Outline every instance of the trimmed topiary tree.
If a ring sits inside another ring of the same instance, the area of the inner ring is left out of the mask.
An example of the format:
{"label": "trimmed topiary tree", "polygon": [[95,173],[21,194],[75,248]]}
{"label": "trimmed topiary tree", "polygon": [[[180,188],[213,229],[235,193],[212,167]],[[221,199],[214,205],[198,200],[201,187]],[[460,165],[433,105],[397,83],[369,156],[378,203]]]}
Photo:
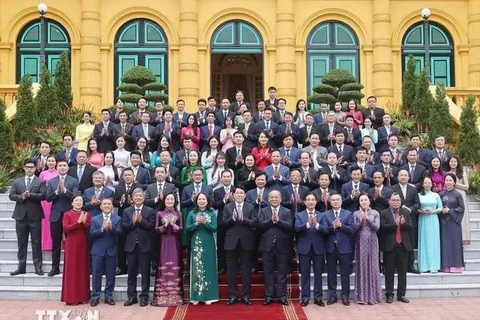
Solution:
{"label": "trimmed topiary tree", "polygon": [[362,84],[356,82],[355,78],[349,71],[342,69],[334,69],[323,76],[322,83],[313,87],[314,94],[308,97],[308,102],[318,104],[325,102],[331,104],[337,99],[343,102],[346,102],[352,99],[359,101],[365,96],[361,91],[364,87]]}
{"label": "trimmed topiary tree", "polygon": [[477,108],[474,106],[475,102],[475,97],[470,94],[466,101],[466,105],[463,107],[460,118],[460,128],[456,152],[461,160],[464,164],[473,166],[480,162],[480,133],[477,126],[478,114]]}
{"label": "trimmed topiary tree", "polygon": [[147,68],[142,66],[136,66],[131,68],[123,74],[122,79],[123,84],[117,87],[117,90],[121,91],[121,94],[119,98],[128,103],[136,103],[141,97],[145,97],[149,102],[162,102],[166,103],[168,99],[168,95],[163,92],[168,88],[164,84],[158,83],[153,72]]}
{"label": "trimmed topiary tree", "polygon": [[36,99],[38,114],[38,124],[41,126],[47,126],[51,124],[55,124],[57,121],[61,122],[61,111],[54,86],[51,83],[51,77],[50,73],[48,69],[45,65],[42,65],[42,71],[40,75],[40,87],[37,93]]}
{"label": "trimmed topiary tree", "polygon": [[[424,68],[419,76],[418,75],[417,81],[415,98],[412,107],[412,112],[415,116],[418,124],[424,129],[428,127],[429,123],[430,113],[433,107],[434,100],[429,90],[429,83],[427,74]],[[422,129],[419,130],[422,131]]]}
{"label": "trimmed topiary tree", "polygon": [[443,135],[447,142],[452,142],[453,134],[453,122],[450,116],[449,106],[446,97],[446,92],[444,84],[439,84],[436,88],[436,94],[435,99],[433,103],[433,107],[429,117],[429,138],[431,145],[433,145],[434,139],[437,135]]}
{"label": "trimmed topiary tree", "polygon": [[405,72],[404,72],[402,84],[402,111],[412,114],[413,110],[413,106],[416,94],[417,79],[416,68],[416,62],[413,56],[414,55],[410,55],[407,63],[407,67]]}
{"label": "trimmed topiary tree", "polygon": [[69,52],[65,50],[60,56],[60,58],[56,65],[54,86],[59,105],[61,110],[66,110],[72,107],[73,96],[71,84],[71,73],[69,57]]}
{"label": "trimmed topiary tree", "polygon": [[6,106],[4,100],[0,99],[0,155],[2,155],[0,158],[0,165],[4,165],[8,164],[10,158],[13,153],[13,136],[12,127],[6,116]]}
{"label": "trimmed topiary tree", "polygon": [[33,98],[32,85],[32,79],[29,74],[25,74],[20,80],[19,85],[18,98],[16,108],[16,113],[13,124],[14,130],[14,141],[17,143],[32,141],[36,135],[37,117],[37,108]]}

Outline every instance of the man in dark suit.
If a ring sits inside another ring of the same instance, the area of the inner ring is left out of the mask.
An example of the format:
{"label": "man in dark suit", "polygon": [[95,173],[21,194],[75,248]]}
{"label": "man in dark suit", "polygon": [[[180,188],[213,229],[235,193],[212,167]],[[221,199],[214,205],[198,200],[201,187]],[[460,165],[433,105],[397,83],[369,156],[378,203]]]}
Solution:
{"label": "man in dark suit", "polygon": [[[292,146],[297,147],[298,145],[298,141],[300,137],[300,129],[296,123],[295,125],[294,120],[293,122],[294,117],[292,113],[287,111],[285,113],[283,122],[280,124],[278,129],[278,131],[284,134],[280,137],[283,139],[284,136],[288,134],[292,136],[293,142]],[[281,145],[282,140],[278,140],[277,145]]]}
{"label": "man in dark suit", "polygon": [[355,151],[356,157],[356,162],[353,163],[348,166],[347,171],[347,173],[350,177],[352,169],[352,168],[357,167],[361,168],[362,169],[362,173],[361,182],[368,184],[369,186],[373,186],[373,182],[372,177],[375,170],[374,166],[368,163],[367,158],[367,150],[362,146],[358,146]]}
{"label": "man in dark suit", "polygon": [[374,187],[370,188],[368,192],[372,200],[371,207],[379,212],[389,207],[389,201],[390,197],[393,192],[390,187],[385,187],[383,183],[385,178],[383,173],[380,171],[375,171],[373,175]]}
{"label": "man in dark suit", "polygon": [[64,134],[63,139],[64,149],[57,153],[57,160],[66,160],[69,166],[71,167],[76,165],[77,163],[77,155],[78,149],[74,147],[73,146],[73,136],[69,134]]}
{"label": "man in dark suit", "polygon": [[249,109],[243,113],[243,117],[244,123],[238,125],[238,131],[236,132],[242,132],[244,136],[245,142],[244,140],[245,147],[251,150],[252,149],[258,145],[258,141],[256,136],[255,135],[255,123],[253,122],[252,113]]}
{"label": "man in dark suit", "polygon": [[352,166],[350,173],[351,181],[346,183],[342,185],[341,189],[341,193],[343,201],[343,208],[353,213],[353,212],[357,210],[358,202],[358,197],[361,195],[359,194],[368,192],[369,188],[368,184],[361,182],[362,173],[362,169],[357,166]]}
{"label": "man in dark suit", "polygon": [[207,185],[202,182],[203,176],[203,171],[199,168],[197,168],[192,171],[192,176],[193,182],[183,188],[181,195],[181,207],[187,209],[188,212],[194,208],[194,197],[201,193],[207,194],[209,198],[213,199],[213,191],[211,187]]}
{"label": "man in dark suit", "polygon": [[111,113],[111,116],[112,122],[116,123],[114,124],[119,124],[121,120],[120,121],[120,116],[121,112],[125,112],[124,106],[124,102],[119,98],[118,97],[115,101],[115,111],[114,109]]}
{"label": "man in dark suit", "polygon": [[[279,125],[283,123],[285,121],[286,109],[286,101],[284,98],[280,98],[279,100],[278,98],[278,105],[277,103],[276,109],[273,113],[273,120],[279,124]],[[293,116],[292,119],[293,121]]]}
{"label": "man in dark suit", "polygon": [[116,305],[112,295],[115,287],[115,270],[117,262],[117,236],[122,233],[121,224],[121,218],[117,215],[113,213],[113,204],[112,199],[103,199],[100,206],[102,213],[92,218],[90,229],[90,238],[92,242],[91,249],[92,273],[92,290],[90,304],[93,307],[97,306],[99,302],[102,284],[102,275],[105,274],[106,280],[104,296],[105,296],[105,303],[111,305]]}
{"label": "man in dark suit", "polygon": [[180,170],[184,167],[186,166],[186,162],[188,157],[188,153],[193,150],[193,142],[191,137],[187,136],[183,139],[183,148],[179,150],[175,153],[175,166]]}
{"label": "man in dark suit", "polygon": [[201,132],[201,149],[202,151],[206,151],[208,146],[208,141],[211,136],[215,136],[218,140],[219,138],[220,133],[221,129],[221,126],[220,126],[215,123],[216,119],[216,116],[214,112],[208,112],[206,118],[206,122],[204,126],[200,128]]}
{"label": "man in dark suit", "polygon": [[141,274],[141,286],[142,290],[140,294],[140,307],[148,306],[150,283],[150,273],[149,271],[152,247],[152,238],[151,233],[155,225],[155,217],[156,211],[144,204],[145,197],[141,188],[138,188],[133,191],[133,205],[126,209],[123,213],[121,224],[122,228],[126,234],[125,251],[127,255],[128,267],[128,282],[127,293],[128,299],[123,306],[130,306],[137,303],[137,277],[139,269]]}
{"label": "man in dark suit", "polygon": [[165,181],[172,184],[177,188],[180,193],[181,191],[183,186],[181,185],[180,180],[180,172],[178,168],[172,165],[171,164],[171,155],[169,151],[163,151],[160,153],[160,157],[161,165],[165,168],[167,173],[166,174]]}
{"label": "man in dark suit", "polygon": [[390,152],[392,156],[392,163],[391,161],[392,166],[399,167],[403,166],[405,163],[403,162],[404,156],[402,151],[398,149],[398,141],[399,137],[395,135],[390,135],[388,138],[388,149]]}
{"label": "man in dark suit", "polygon": [[134,140],[132,136],[132,130],[134,126],[133,124],[128,122],[128,116],[126,112],[127,111],[123,111],[119,112],[118,117],[119,122],[117,123],[115,128],[118,134],[116,138],[115,139],[119,136],[123,136],[125,140],[126,144],[125,145],[125,149],[129,150],[133,150],[134,146]]}
{"label": "man in dark suit", "polygon": [[289,177],[290,173],[289,168],[285,166],[280,163],[282,158],[281,157],[279,150],[275,150],[271,152],[272,164],[265,168],[264,171],[268,176],[267,185],[270,190],[276,190],[281,191],[282,187],[289,183]]}
{"label": "man in dark suit", "polygon": [[[257,104],[257,112],[252,113],[252,115],[254,123],[257,123],[264,120],[264,111],[266,108],[265,102],[261,100]],[[271,109],[273,108],[268,108]]]}
{"label": "man in dark suit", "polygon": [[[122,173],[122,179],[119,184],[115,188],[115,193],[113,201],[114,207],[118,208],[117,213],[121,219],[124,211],[133,204],[132,195],[133,191],[138,187],[134,180],[134,176],[132,168],[125,168]],[[125,235],[121,234],[117,236],[117,247],[118,257],[116,274],[119,275],[128,273],[127,272],[126,255],[124,250],[125,244]]]}
{"label": "man in dark suit", "polygon": [[306,151],[301,151],[299,158],[300,167],[299,167],[301,175],[301,184],[305,186],[310,190],[315,190],[318,186],[317,178],[318,174],[317,170],[314,169],[311,162],[311,154]]}
{"label": "man in dark suit", "polygon": [[102,109],[101,113],[102,115],[102,122],[95,124],[94,128],[93,135],[98,145],[98,151],[102,153],[114,150],[115,146],[115,138],[118,134],[116,128],[116,124],[110,121],[110,114],[109,109]]}
{"label": "man in dark suit", "polygon": [[380,229],[381,239],[380,243],[383,254],[383,259],[385,271],[385,275],[386,303],[393,303],[394,277],[395,270],[397,270],[398,277],[397,294],[397,300],[406,303],[410,301],[405,297],[407,282],[407,271],[408,257],[409,253],[413,251],[413,247],[411,242],[411,238],[409,234],[412,227],[412,223],[409,210],[401,206],[401,195],[395,191],[391,196],[389,201],[390,207],[380,212]]}
{"label": "man in dark suit", "polygon": [[448,172],[449,168],[449,162],[452,156],[453,156],[453,152],[445,148],[445,137],[441,135],[439,135],[435,137],[434,142],[434,146],[432,150],[430,152],[430,158],[429,162],[433,157],[437,157],[440,159],[441,163],[441,167],[444,172]]}
{"label": "man in dark suit", "polygon": [[226,230],[223,220],[223,210],[226,204],[231,203],[233,200],[232,174],[230,170],[224,170],[221,174],[221,179],[222,185],[213,191],[213,204],[214,208],[218,211],[217,218],[217,256],[218,260],[217,262],[219,275],[225,273],[227,269],[226,260],[226,253],[224,249],[224,245]]}
{"label": "man in dark suit", "polygon": [[287,291],[287,275],[289,271],[289,264],[288,260],[290,256],[291,248],[290,238],[293,231],[293,219],[290,210],[281,206],[281,195],[279,191],[273,190],[268,195],[269,206],[261,210],[258,225],[259,230],[263,232],[261,238],[260,245],[260,249],[263,253],[264,270],[265,280],[265,296],[264,305],[268,305],[272,303],[275,297],[274,292],[274,278],[276,269],[277,286],[276,297],[281,305],[285,306],[289,304],[286,297]]}
{"label": "man in dark suit", "polygon": [[392,122],[391,116],[387,113],[385,113],[383,117],[383,125],[377,129],[378,135],[378,141],[376,145],[376,151],[379,152],[384,151],[382,150],[388,149],[388,137],[392,134],[398,136],[400,136],[398,129],[391,125],[391,120]]}
{"label": "man in dark suit", "polygon": [[346,306],[350,305],[349,297],[350,293],[350,281],[351,257],[352,250],[350,238],[354,232],[354,218],[351,212],[341,208],[342,204],[342,199],[340,194],[335,194],[330,196],[330,200],[332,209],[325,213],[328,227],[330,232],[326,238],[325,245],[327,257],[328,286],[329,294],[329,299],[327,302],[328,306],[337,302],[337,262],[340,266],[341,287],[342,287],[341,295],[343,304]]}
{"label": "man in dark suit", "polygon": [[177,112],[174,113],[172,118],[179,128],[186,126],[189,114],[185,111],[185,101],[182,99],[178,99],[176,102]]}
{"label": "man in dark suit", "polygon": [[[336,132],[343,132],[343,127],[336,123],[337,119],[334,111],[329,111],[327,117],[327,122],[319,128],[319,132],[321,139],[321,145],[327,149],[335,145],[336,141]],[[344,138],[345,141],[345,135]]]}
{"label": "man in dark suit", "polygon": [[170,145],[173,152],[179,151],[180,147],[180,126],[176,122],[172,120],[173,115],[171,110],[165,110],[163,113],[163,117],[164,121],[157,125],[154,132],[154,138],[156,141],[160,141],[160,138],[164,135],[169,138],[171,143]]}
{"label": "man in dark suit", "polygon": [[353,116],[351,115],[347,115],[345,119],[346,124],[343,131],[346,138],[345,139],[345,144],[350,146],[354,149],[355,149],[362,144],[362,135],[359,129],[354,128],[353,126],[355,121]]}
{"label": "man in dark suit", "polygon": [[367,99],[368,107],[362,111],[364,119],[368,118],[372,121],[373,128],[378,129],[381,125],[382,127],[384,113],[385,115],[384,109],[376,106],[376,97],[374,96],[369,96]]}
{"label": "man in dark suit", "polygon": [[285,133],[282,138],[283,142],[283,146],[279,149],[281,157],[281,164],[282,164],[290,168],[296,168],[300,167],[300,163],[299,159],[301,150],[295,147],[294,146],[294,138],[292,133]]}
{"label": "man in dark suit", "polygon": [[[412,227],[408,233],[410,236],[410,242],[413,248],[417,245],[415,240],[418,234],[417,232],[418,210],[420,206],[419,194],[416,188],[408,183],[409,179],[409,174],[407,170],[400,170],[398,174],[398,184],[391,187],[393,191],[399,194],[401,198],[401,202],[402,208],[408,209],[410,218],[412,225]],[[408,259],[407,271],[411,273],[420,273],[414,266],[414,262],[415,258],[413,250],[409,252]]]}
{"label": "man in dark suit", "polygon": [[328,152],[335,152],[339,160],[339,166],[346,168],[348,164],[352,163],[356,161],[355,153],[352,147],[344,143],[345,139],[345,133],[342,131],[335,132],[335,138],[336,142],[332,147],[327,148]]}
{"label": "man in dark suit", "polygon": [[87,155],[86,151],[79,150],[77,154],[76,160],[77,164],[74,166],[69,168],[68,175],[74,178],[78,181],[78,186],[79,192],[83,194],[86,189],[92,187],[93,183],[92,176],[96,169],[87,163]]}
{"label": "man in dark suit", "polygon": [[[429,151],[422,147],[421,146],[421,140],[419,135],[415,134],[414,134],[410,136],[410,147],[415,149],[416,151],[417,149],[418,157],[418,163],[426,168],[428,168],[430,163],[431,157],[431,155]],[[404,163],[408,162],[408,159],[406,159],[407,156],[404,152],[404,158],[405,156]]]}
{"label": "man in dark suit", "polygon": [[131,168],[132,169],[134,174],[134,178],[136,182],[141,188],[145,190],[150,183],[151,179],[150,173],[149,170],[141,166],[142,161],[140,152],[136,151],[132,151],[130,154],[130,158]]}
{"label": "man in dark suit", "polygon": [[61,245],[63,234],[63,214],[71,210],[72,206],[71,204],[73,199],[79,192],[79,185],[77,180],[66,174],[69,170],[68,164],[65,160],[57,162],[57,169],[59,176],[53,178],[48,181],[47,186],[46,200],[52,203],[50,215],[50,231],[52,239],[52,268],[48,275],[49,276],[53,276],[60,273],[60,263]]}
{"label": "man in dark suit", "polygon": [[397,175],[398,177],[398,168],[391,165],[391,162],[392,158],[390,150],[385,150],[381,152],[380,161],[382,162],[376,166],[375,170],[381,171],[385,177],[384,184],[385,186],[390,187],[398,182]]}
{"label": "man in dark suit", "polygon": [[305,114],[305,126],[300,129],[299,130],[298,143],[302,144],[303,149],[304,148],[310,145],[310,136],[315,133],[319,134],[321,128],[315,125],[314,124],[313,115],[309,114]]}
{"label": "man in dark suit", "polygon": [[147,102],[145,98],[142,97],[138,99],[137,104],[137,110],[132,113],[130,117],[129,122],[133,124],[134,125],[141,123],[141,117],[144,113],[148,113],[147,106]]}
{"label": "man in dark suit", "polygon": [[300,169],[296,168],[290,171],[290,183],[285,186],[281,189],[282,200],[281,205],[291,210],[293,217],[297,213],[305,209],[305,204],[304,200],[306,195],[309,191],[308,187],[300,184],[301,180],[301,174]]}
{"label": "man in dark suit", "polygon": [[329,188],[330,182],[330,175],[327,171],[320,170],[318,174],[318,181],[319,187],[311,192],[316,198],[317,203],[316,204],[316,210],[321,212],[325,212],[331,209],[330,196],[339,193],[335,189]]}
{"label": "man in dark suit", "polygon": [[[264,100],[264,102],[265,106],[271,108],[271,109],[275,109],[277,106],[279,101],[280,100],[276,98],[276,89],[274,86],[270,86],[268,89],[269,99]],[[273,107],[273,108],[270,107],[274,106]]]}
{"label": "man in dark suit", "polygon": [[9,194],[9,199],[15,202],[15,206],[12,217],[15,221],[15,225],[18,247],[18,251],[17,255],[18,261],[18,268],[9,274],[13,276],[26,273],[27,248],[29,235],[31,236],[32,256],[35,268],[36,275],[43,275],[42,265],[43,261],[42,257],[41,240],[41,223],[44,216],[41,201],[44,200],[46,193],[46,187],[44,182],[39,178],[34,175],[36,167],[33,160],[27,160],[24,165],[25,176],[15,179],[12,184]]}
{"label": "man in dark suit", "polygon": [[263,117],[263,120],[255,124],[255,136],[256,136],[258,140],[259,134],[265,131],[267,132],[270,140],[269,141],[269,146],[273,147],[274,143],[277,138],[277,137],[282,134],[278,132],[278,124],[271,118],[273,117],[272,110],[268,109],[265,109]]}
{"label": "man in dark suit", "polygon": [[326,101],[321,101],[320,104],[319,108],[319,112],[314,115],[314,123],[319,126],[322,126],[326,124],[328,120],[328,105]]}
{"label": "man in dark suit", "polygon": [[[241,104],[245,104],[248,110],[252,110],[251,109],[250,103],[244,101],[244,95],[243,91],[239,90],[237,90],[235,94],[235,101],[230,104],[230,102],[228,102],[230,111],[237,113],[240,108]],[[222,100],[222,106],[223,104],[225,99]]]}
{"label": "man in dark suit", "polygon": [[155,127],[149,124],[150,120],[150,115],[146,112],[142,114],[141,119],[141,123],[134,126],[132,130],[132,137],[135,143],[140,139],[138,138],[144,137],[147,141],[147,147],[151,148],[155,148],[156,146],[154,142],[154,135]]}
{"label": "man in dark suit", "polygon": [[327,224],[325,214],[315,210],[317,202],[315,195],[309,192],[305,198],[306,210],[296,214],[295,219],[295,232],[297,236],[297,250],[299,258],[301,281],[301,305],[306,307],[309,303],[310,295],[310,270],[313,263],[314,283],[314,303],[319,306],[324,307],[325,305],[322,299],[323,294],[322,283],[322,275],[324,264],[325,247],[324,242],[325,235],[329,233],[328,225]]}
{"label": "man in dark suit", "polygon": [[197,120],[197,127],[201,128],[202,127],[206,125],[207,121],[206,122],[207,114],[207,101],[204,99],[202,98],[197,100],[198,111],[194,113],[195,116]]}
{"label": "man in dark suit", "polygon": [[163,200],[167,194],[173,194],[176,198],[176,189],[175,185],[166,181],[167,176],[167,172],[165,166],[159,166],[155,168],[154,173],[156,181],[153,183],[148,185],[145,192],[145,205],[146,205],[157,211],[164,211]]}
{"label": "man in dark suit", "polygon": [[234,119],[236,115],[236,111],[230,109],[230,103],[228,99],[224,98],[221,103],[221,109],[215,113],[216,120],[216,124],[221,127],[225,124],[225,121],[227,117],[233,120]]}
{"label": "man in dark suit", "polygon": [[105,198],[114,198],[114,191],[104,186],[105,174],[101,171],[97,171],[93,173],[92,178],[94,186],[86,189],[83,195],[84,203],[84,209],[93,217],[101,213],[100,206],[101,201]]}
{"label": "man in dark suit", "polygon": [[422,186],[423,180],[427,173],[427,169],[422,165],[418,163],[418,153],[416,149],[411,148],[404,152],[407,156],[406,159],[408,161],[404,166],[400,167],[400,170],[407,170],[409,173],[409,183],[410,183],[416,186],[417,190],[421,190]]}
{"label": "man in dark suit", "polygon": [[240,258],[240,268],[242,276],[242,284],[241,301],[247,305],[251,305],[250,295],[251,289],[251,261],[256,249],[254,232],[257,222],[254,211],[253,205],[245,201],[246,194],[242,187],[234,187],[233,200],[224,206],[222,214],[222,220],[226,230],[224,244],[224,250],[226,251],[228,274],[229,298],[227,305],[231,305],[237,302],[237,285],[238,261]]}
{"label": "man in dark suit", "polygon": [[154,111],[149,113],[150,115],[150,124],[155,127],[162,122],[163,122],[163,115],[164,107],[163,102],[157,101],[154,106]]}
{"label": "man in dark suit", "polygon": [[327,163],[320,171],[326,172],[330,177],[330,187],[340,194],[341,192],[341,188],[343,184],[349,181],[349,178],[345,169],[342,168],[337,165],[338,161],[337,153],[333,152],[329,152],[327,156]]}
{"label": "man in dark suit", "polygon": [[51,146],[49,142],[43,140],[40,144],[40,154],[37,156],[33,158],[36,167],[35,174],[37,176],[39,176],[41,172],[47,169],[46,162],[47,164],[47,158],[50,154],[51,150]]}
{"label": "man in dark suit", "polygon": [[252,151],[244,146],[244,134],[240,131],[236,131],[233,136],[234,142],[234,146],[226,150],[227,164],[230,169],[235,170],[241,169],[244,164],[244,160],[246,156]]}

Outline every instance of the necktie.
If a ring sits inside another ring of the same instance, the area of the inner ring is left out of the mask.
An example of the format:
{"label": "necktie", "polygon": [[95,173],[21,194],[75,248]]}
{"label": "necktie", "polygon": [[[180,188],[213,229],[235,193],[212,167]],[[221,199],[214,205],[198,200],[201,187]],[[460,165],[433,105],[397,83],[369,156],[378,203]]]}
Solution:
{"label": "necktie", "polygon": [[31,184],[31,179],[29,176],[27,179],[26,188],[29,189]]}
{"label": "necktie", "polygon": [[307,136],[309,137],[311,133],[311,126],[307,126]]}
{"label": "necktie", "polygon": [[[396,232],[396,242],[397,244],[401,244],[402,242],[402,238],[401,234],[400,227],[397,227]],[[399,215],[399,211],[398,210],[394,210],[395,218],[395,220],[398,219]]]}
{"label": "necktie", "polygon": [[415,167],[414,165],[411,166],[410,175],[410,179],[412,179],[414,173]]}
{"label": "necktie", "polygon": [[328,191],[324,190],[322,192],[322,200],[324,204],[325,208],[326,211],[328,207]]}
{"label": "necktie", "polygon": [[67,150],[65,152],[65,158],[68,162],[70,158],[70,152],[71,151]]}
{"label": "necktie", "polygon": [[338,147],[339,154],[342,155],[343,153],[343,147],[344,146],[340,145]]}
{"label": "necktie", "polygon": [[287,149],[286,152],[286,154],[289,158],[290,156],[290,149]]}
{"label": "necktie", "polygon": [[78,169],[77,176],[79,181],[81,181],[83,174],[83,166],[79,166]]}
{"label": "necktie", "polygon": [[282,110],[281,115],[282,120],[284,117],[284,112]]}
{"label": "necktie", "polygon": [[196,187],[196,193],[199,194],[201,190],[200,185],[197,184]]}
{"label": "necktie", "polygon": [[261,111],[259,116],[260,120],[263,120],[263,111],[262,113]]}
{"label": "necktie", "polygon": [[148,125],[144,125],[143,127],[144,135],[147,139],[149,135],[148,132]]}
{"label": "necktie", "polygon": [[125,125],[122,125],[122,128],[121,133],[124,134],[125,134],[125,127],[126,129]]}
{"label": "necktie", "polygon": [[338,219],[339,215],[339,213],[340,212],[336,211],[334,212],[335,218],[336,219]]}
{"label": "necktie", "polygon": [[239,214],[240,215],[242,211],[242,206],[241,205],[237,205],[237,214]]}
{"label": "necktie", "polygon": [[266,124],[266,129],[269,130],[270,130],[270,121],[267,121]]}
{"label": "necktie", "polygon": [[349,137],[352,133],[352,131],[349,127],[348,132]]}
{"label": "necktie", "polygon": [[241,149],[237,149],[237,155],[241,155]]}
{"label": "necktie", "polygon": [[354,187],[355,190],[359,189],[358,188],[358,184],[355,184]]}
{"label": "necktie", "polygon": [[274,174],[277,175],[279,174],[279,170],[278,166],[275,166],[274,170]]}
{"label": "necktie", "polygon": [[211,125],[209,126],[210,130],[210,136],[213,136],[214,130],[213,125]]}
{"label": "necktie", "polygon": [[65,180],[65,176],[61,176],[60,178],[63,183]]}
{"label": "necktie", "polygon": [[107,221],[111,220],[110,219],[110,215],[109,214],[105,214],[104,216],[104,220]]}
{"label": "necktie", "polygon": [[139,208],[135,208],[137,209],[135,210],[136,214],[140,214],[140,209]]}
{"label": "necktie", "polygon": [[224,111],[224,118],[226,119],[228,115],[228,112],[226,111]]}
{"label": "necktie", "polygon": [[131,187],[129,184],[126,188],[126,192],[128,195]]}
{"label": "necktie", "polygon": [[443,159],[443,151],[441,150],[438,152],[440,160],[442,161]]}
{"label": "necktie", "polygon": [[95,191],[95,195],[97,198],[100,194],[100,189],[96,188]]}
{"label": "necktie", "polygon": [[[276,243],[276,237],[277,239],[276,234],[275,232],[273,235],[273,237],[272,244],[275,245]],[[278,211],[277,210],[275,207],[273,210],[273,215],[276,216]]]}
{"label": "necktie", "polygon": [[161,193],[163,190],[163,185],[162,184],[158,184],[158,193]]}

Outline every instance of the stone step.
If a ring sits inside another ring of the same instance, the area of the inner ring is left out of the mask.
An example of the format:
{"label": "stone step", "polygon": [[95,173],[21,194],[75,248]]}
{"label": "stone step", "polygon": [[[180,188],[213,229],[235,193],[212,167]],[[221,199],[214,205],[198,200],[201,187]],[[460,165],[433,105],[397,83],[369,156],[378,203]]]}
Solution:
{"label": "stone step", "polygon": [[[18,266],[18,262],[15,258],[15,260],[0,260],[0,273],[8,273],[12,272],[16,270]],[[48,273],[51,269],[52,261],[50,260],[44,260],[43,263],[43,271]],[[27,260],[26,271],[28,273],[34,273],[35,269],[32,260]],[[60,269],[62,272],[63,268],[63,260],[61,260],[60,263]],[[31,256],[28,256],[27,259],[31,259]]]}
{"label": "stone step", "polygon": [[0,223],[1,229],[15,229],[15,221],[14,219],[10,217],[11,218],[0,218]]}
{"label": "stone step", "polygon": [[[0,284],[7,286],[31,286],[29,287],[39,286],[62,287],[62,274],[52,277],[48,277],[46,272],[44,276],[39,276],[33,273],[29,273],[22,275],[12,276],[8,273],[0,273]],[[119,288],[123,287],[127,287],[127,275],[116,275],[116,282],[115,286]],[[151,283],[153,284],[155,279],[154,277],[151,277]],[[137,278],[137,281],[141,281],[141,277],[140,274]],[[105,282],[105,276],[103,276],[103,282]]]}
{"label": "stone step", "polygon": [[[17,259],[17,254],[18,250],[16,248],[12,249],[2,249],[4,248],[0,249],[0,260],[12,260],[16,261]],[[43,251],[43,260],[47,261],[51,261],[52,259],[52,252],[50,251]],[[27,257],[32,257],[32,254],[31,247],[29,247],[27,253]],[[62,249],[61,254],[61,259],[63,262],[64,256],[64,252]]]}

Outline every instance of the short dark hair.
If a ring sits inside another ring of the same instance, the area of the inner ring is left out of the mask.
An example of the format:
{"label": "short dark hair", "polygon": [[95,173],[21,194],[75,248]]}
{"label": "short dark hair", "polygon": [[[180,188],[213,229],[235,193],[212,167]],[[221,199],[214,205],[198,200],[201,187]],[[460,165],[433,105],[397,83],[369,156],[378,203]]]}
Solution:
{"label": "short dark hair", "polygon": [[107,108],[103,108],[102,110],[101,108],[101,113],[106,112],[108,112],[110,115],[110,110]]}
{"label": "short dark hair", "polygon": [[176,102],[177,105],[179,102],[184,102],[184,103],[186,102],[182,99],[178,99]]}
{"label": "short dark hair", "polygon": [[197,105],[202,102],[206,104],[207,104],[207,101],[205,99],[201,98],[197,100]]}
{"label": "short dark hair", "polygon": [[209,100],[214,99],[216,101],[215,97],[213,96],[208,96],[207,100]]}
{"label": "short dark hair", "polygon": [[136,150],[132,151],[130,153],[130,157],[131,159],[132,155],[138,155],[140,158],[142,156],[140,152]]}
{"label": "short dark hair", "polygon": [[261,176],[263,176],[267,179],[268,178],[266,173],[262,171],[258,172],[255,174],[255,179],[256,179]]}
{"label": "short dark hair", "polygon": [[272,86],[270,86],[267,91],[269,91],[273,90],[277,91],[276,87]]}
{"label": "short dark hair", "polygon": [[372,98],[376,101],[377,101],[377,98],[375,96],[371,95],[372,96],[367,97],[367,102],[369,99],[373,99]]}
{"label": "short dark hair", "polygon": [[286,105],[287,102],[285,98],[279,98],[278,101],[284,101]]}
{"label": "short dark hair", "polygon": [[28,165],[26,164],[31,164],[35,165],[35,161],[34,160],[30,158],[31,159],[27,159],[24,163],[24,166]]}

